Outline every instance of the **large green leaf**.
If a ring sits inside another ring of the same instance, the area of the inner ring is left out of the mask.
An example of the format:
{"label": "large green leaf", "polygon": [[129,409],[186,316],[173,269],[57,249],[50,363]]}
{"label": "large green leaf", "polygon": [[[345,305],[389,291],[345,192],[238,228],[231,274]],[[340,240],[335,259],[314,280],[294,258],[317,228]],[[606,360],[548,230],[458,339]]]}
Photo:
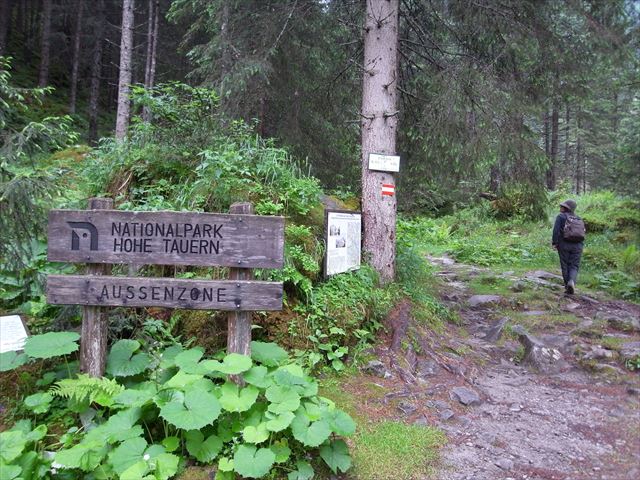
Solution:
{"label": "large green leaf", "polygon": [[283,438],[282,440],[274,442],[270,447],[276,456],[275,463],[282,463],[287,462],[291,454],[291,450],[288,445],[287,439]]}
{"label": "large green leaf", "polygon": [[117,474],[121,474],[127,470],[130,467],[143,459],[144,452],[147,447],[147,441],[141,437],[137,437],[125,441],[122,443],[109,454],[109,461]]}
{"label": "large green leaf", "polygon": [[320,456],[335,474],[339,471],[346,472],[351,466],[351,460],[346,443],[342,440],[334,440],[329,445],[325,445],[320,448]]}
{"label": "large green leaf", "polygon": [[193,348],[179,353],[175,358],[175,363],[183,372],[190,374],[205,374],[210,372],[203,363],[198,363],[204,354],[204,350],[200,348]]}
{"label": "large green leaf", "polygon": [[207,360],[200,363],[210,370],[230,375],[236,375],[248,371],[253,366],[251,357],[236,353],[232,353],[225,356],[222,363],[214,360]]}
{"label": "large green leaf", "polygon": [[111,444],[128,440],[133,438],[140,437],[143,433],[142,427],[136,424],[140,418],[142,413],[140,408],[135,407],[125,410],[123,410],[113,415],[102,425],[88,432],[85,439],[89,441],[105,441]]}
{"label": "large green leaf", "polygon": [[316,447],[323,443],[331,435],[331,429],[328,422],[324,420],[319,420],[314,422],[310,422],[303,409],[299,409],[291,425],[291,430],[295,439],[307,446],[312,447]]}
{"label": "large green leaf", "polygon": [[311,480],[314,475],[314,471],[311,465],[307,462],[303,460],[298,460],[296,464],[297,469],[294,471],[289,473],[287,479],[290,480]]}
{"label": "large green leaf", "polygon": [[14,351],[8,351],[0,353],[0,372],[12,370],[21,366],[25,364],[28,357],[23,353],[18,353]]}
{"label": "large green leaf", "polygon": [[233,412],[243,412],[249,410],[255,403],[259,393],[258,389],[252,385],[242,388],[231,382],[227,382],[220,387],[221,396],[220,397],[220,403],[225,410]]}
{"label": "large green leaf", "polygon": [[251,341],[251,357],[258,362],[268,366],[277,366],[288,360],[288,353],[281,347],[274,343],[268,343],[255,341]]}
{"label": "large green leaf", "polygon": [[331,427],[332,431],[338,435],[344,436],[348,436],[352,435],[355,431],[356,425],[352,418],[348,414],[343,411],[335,409],[328,412],[326,417]]}
{"label": "large green leaf", "polygon": [[199,461],[203,463],[211,463],[217,456],[222,449],[223,443],[221,439],[215,435],[211,435],[205,440],[204,435],[198,430],[191,430],[186,433],[186,447],[188,452]]}
{"label": "large green leaf", "polygon": [[158,480],[167,480],[172,477],[177,473],[180,458],[176,455],[168,453],[164,453],[149,461],[155,468],[155,478]]}
{"label": "large green leaf", "polygon": [[267,374],[269,373],[267,368],[263,366],[253,366],[250,370],[244,373],[243,376],[244,380],[248,383],[256,386],[260,388],[267,388],[273,384],[273,379]]}
{"label": "large green leaf", "polygon": [[26,434],[19,430],[10,430],[0,433],[0,458],[7,462],[10,462],[18,457],[22,452],[27,442]]}
{"label": "large green leaf", "polygon": [[234,456],[234,470],[241,475],[248,478],[260,478],[268,474],[275,461],[276,457],[275,453],[269,448],[257,448],[252,445],[240,445],[237,449]]}
{"label": "large green leaf", "polygon": [[50,404],[53,399],[52,394],[45,392],[39,392],[29,396],[24,399],[24,403],[27,408],[32,411],[36,414],[40,414],[45,413],[49,410]]}
{"label": "large green leaf", "polygon": [[212,423],[220,415],[220,404],[216,396],[211,393],[198,389],[185,391],[184,397],[184,401],[173,401],[166,404],[160,409],[160,415],[171,424],[179,428],[186,430],[192,430],[199,429]]}
{"label": "large green leaf", "polygon": [[74,332],[50,332],[44,334],[31,336],[26,340],[24,348],[25,353],[31,357],[44,359],[71,353],[79,349],[78,342],[80,335]]}
{"label": "large green leaf", "polygon": [[267,428],[266,423],[261,423],[255,426],[251,425],[246,426],[243,430],[243,438],[247,443],[251,443],[256,444],[261,443],[265,441],[269,438],[270,434]]}
{"label": "large green leaf", "polygon": [[271,412],[278,414],[289,411],[290,412],[297,410],[300,405],[300,396],[294,387],[274,385],[266,389],[266,398],[271,402],[268,408]]}
{"label": "large green leaf", "polygon": [[112,347],[107,360],[106,371],[114,377],[124,377],[136,375],[147,369],[152,359],[145,353],[136,353],[140,348],[140,344],[137,340],[123,339],[115,343]]}
{"label": "large green leaf", "polygon": [[266,428],[270,431],[274,432],[278,432],[283,430],[287,428],[291,423],[295,416],[292,412],[287,411],[280,414],[274,414],[270,412],[267,412],[267,418],[271,417],[266,423]]}
{"label": "large green leaf", "polygon": [[78,468],[86,472],[93,471],[101,462],[105,456],[108,450],[107,444],[98,440],[88,441],[85,438],[81,443],[65,450],[61,450],[56,453],[54,458],[55,462],[67,468]]}
{"label": "large green leaf", "polygon": [[119,480],[139,480],[144,479],[145,474],[149,471],[149,467],[146,461],[142,460],[137,460],[134,464],[130,465],[127,469],[120,473]]}
{"label": "large green leaf", "polygon": [[7,465],[0,457],[0,472],[3,480],[12,480],[18,477],[22,473],[22,468],[18,465]]}

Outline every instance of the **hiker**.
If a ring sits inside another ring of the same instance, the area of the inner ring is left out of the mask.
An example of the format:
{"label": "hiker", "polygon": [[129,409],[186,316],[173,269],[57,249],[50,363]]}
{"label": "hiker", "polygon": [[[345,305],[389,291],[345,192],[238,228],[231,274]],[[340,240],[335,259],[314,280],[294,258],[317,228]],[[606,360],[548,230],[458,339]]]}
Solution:
{"label": "hiker", "polygon": [[560,262],[565,288],[565,293],[570,294],[574,293],[579,269],[585,235],[585,229],[584,222],[574,214],[577,205],[574,200],[567,200],[560,204],[560,213],[556,218],[553,230],[552,241],[552,245],[559,253]]}

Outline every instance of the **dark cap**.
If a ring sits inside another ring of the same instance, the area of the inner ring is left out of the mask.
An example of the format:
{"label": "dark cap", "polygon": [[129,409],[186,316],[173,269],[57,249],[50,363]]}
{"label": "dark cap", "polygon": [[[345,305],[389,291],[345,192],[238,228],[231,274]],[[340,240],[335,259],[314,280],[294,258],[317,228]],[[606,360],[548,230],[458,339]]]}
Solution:
{"label": "dark cap", "polygon": [[577,207],[577,203],[574,200],[570,199],[569,199],[560,204],[560,206],[565,208],[572,212],[574,212]]}

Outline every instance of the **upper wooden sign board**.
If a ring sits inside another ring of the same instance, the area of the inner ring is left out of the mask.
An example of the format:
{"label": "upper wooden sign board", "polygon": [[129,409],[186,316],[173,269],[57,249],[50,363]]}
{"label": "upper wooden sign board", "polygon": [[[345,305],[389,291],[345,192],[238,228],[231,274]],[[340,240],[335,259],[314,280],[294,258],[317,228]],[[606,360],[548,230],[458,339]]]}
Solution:
{"label": "upper wooden sign board", "polygon": [[49,214],[48,231],[48,260],[53,261],[84,263],[121,263],[206,266],[222,266],[242,268],[282,268],[284,260],[284,218],[270,216],[173,212],[137,212],[106,210],[51,210]]}

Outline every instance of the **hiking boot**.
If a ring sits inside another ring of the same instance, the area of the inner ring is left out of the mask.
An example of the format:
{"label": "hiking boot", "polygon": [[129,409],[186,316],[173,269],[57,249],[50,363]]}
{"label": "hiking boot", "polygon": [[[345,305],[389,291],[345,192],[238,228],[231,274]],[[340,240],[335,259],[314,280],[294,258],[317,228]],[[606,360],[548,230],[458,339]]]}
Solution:
{"label": "hiking boot", "polygon": [[575,290],[575,282],[572,280],[571,280],[567,283],[566,288],[566,293],[570,294],[574,294]]}

